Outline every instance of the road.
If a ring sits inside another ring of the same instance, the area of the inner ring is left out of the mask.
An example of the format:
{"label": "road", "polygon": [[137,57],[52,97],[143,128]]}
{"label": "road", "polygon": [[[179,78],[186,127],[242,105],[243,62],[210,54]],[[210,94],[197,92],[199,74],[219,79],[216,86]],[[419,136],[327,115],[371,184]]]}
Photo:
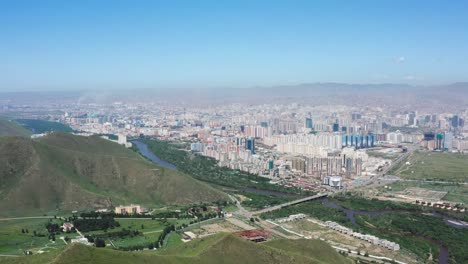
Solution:
{"label": "road", "polygon": [[320,193],[313,196],[311,196],[299,199],[285,203],[278,205],[270,207],[260,210],[250,213],[253,215],[258,215],[263,213],[268,212],[274,211],[288,206],[297,204],[322,198],[332,194],[332,193],[327,192],[329,193]]}
{"label": "road", "polygon": [[31,219],[52,219],[55,217],[53,216],[33,216],[29,217],[24,217],[8,218],[1,218],[0,221],[16,220]]}

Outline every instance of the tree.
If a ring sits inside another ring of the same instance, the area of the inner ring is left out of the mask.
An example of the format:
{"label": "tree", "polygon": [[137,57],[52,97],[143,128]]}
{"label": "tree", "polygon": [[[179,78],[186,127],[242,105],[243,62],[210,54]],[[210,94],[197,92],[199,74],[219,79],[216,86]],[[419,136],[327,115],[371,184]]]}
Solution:
{"label": "tree", "polygon": [[103,239],[97,238],[96,238],[94,242],[95,247],[105,247],[106,245],[105,246],[105,241]]}
{"label": "tree", "polygon": [[24,235],[25,231],[23,228],[21,231]]}
{"label": "tree", "polygon": [[142,229],[144,229],[144,225],[142,223],[141,228]]}

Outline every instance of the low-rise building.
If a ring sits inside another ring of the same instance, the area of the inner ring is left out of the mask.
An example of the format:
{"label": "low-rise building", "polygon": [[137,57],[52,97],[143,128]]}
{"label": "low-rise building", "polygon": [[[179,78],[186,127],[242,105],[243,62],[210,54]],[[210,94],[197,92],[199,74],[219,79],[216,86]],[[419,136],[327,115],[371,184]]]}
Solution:
{"label": "low-rise building", "polygon": [[400,248],[399,244],[383,239],[381,239],[375,236],[366,234],[362,234],[357,232],[354,232],[352,229],[342,226],[335,222],[330,221],[326,221],[325,224],[329,228],[334,230],[368,242],[374,245],[380,246],[394,251],[398,251]]}
{"label": "low-rise building", "polygon": [[142,209],[140,205],[136,205],[133,204],[129,205],[121,205],[115,208],[115,213],[118,214],[140,214],[142,211]]}

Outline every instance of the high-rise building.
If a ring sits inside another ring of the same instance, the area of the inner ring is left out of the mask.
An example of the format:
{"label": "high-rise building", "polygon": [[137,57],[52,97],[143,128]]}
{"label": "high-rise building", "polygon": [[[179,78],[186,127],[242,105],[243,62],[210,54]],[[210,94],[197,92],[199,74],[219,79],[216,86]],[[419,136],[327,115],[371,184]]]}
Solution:
{"label": "high-rise building", "polygon": [[333,126],[333,132],[339,132],[339,124],[338,123],[334,123]]}
{"label": "high-rise building", "polygon": [[274,168],[274,164],[273,160],[269,160],[268,165],[269,170],[272,170]]}
{"label": "high-rise building", "polygon": [[438,135],[437,133],[436,140],[436,144],[435,148],[439,150],[443,148],[444,136],[443,134],[439,133]]}
{"label": "high-rise building", "polygon": [[444,139],[443,148],[449,151],[451,151],[453,147],[453,134],[450,132],[445,132],[444,135]]}
{"label": "high-rise building", "polygon": [[312,118],[308,117],[305,119],[305,127],[308,129],[313,129],[313,123]]}
{"label": "high-rise building", "polygon": [[456,115],[454,115],[451,120],[452,127],[457,128],[459,125],[459,117]]}
{"label": "high-rise building", "polygon": [[248,139],[246,139],[245,142],[245,147],[246,149],[251,151],[252,154],[255,154],[255,140],[252,138]]}

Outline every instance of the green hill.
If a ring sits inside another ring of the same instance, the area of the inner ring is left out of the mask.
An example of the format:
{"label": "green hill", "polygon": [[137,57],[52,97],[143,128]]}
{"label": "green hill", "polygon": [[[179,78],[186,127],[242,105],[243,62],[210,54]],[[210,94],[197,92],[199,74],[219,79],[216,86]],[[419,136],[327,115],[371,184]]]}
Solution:
{"label": "green hill", "polygon": [[122,252],[110,249],[100,249],[77,244],[70,245],[62,253],[49,253],[35,256],[14,258],[0,258],[1,263],[17,264],[22,263],[28,264],[41,263],[68,263],[72,264],[91,263],[112,263],[116,264],[137,263],[194,264],[236,264],[241,263],[250,264],[284,264],[293,263],[297,264],[306,263],[331,263],[336,264],[352,262],[340,255],[324,242],[316,240],[279,240],[273,243],[254,244],[231,234],[219,234],[186,243],[165,251]]}
{"label": "green hill", "polygon": [[0,118],[0,136],[18,136],[29,137],[32,133],[15,122],[3,119]]}
{"label": "green hill", "polygon": [[131,150],[112,142],[94,136],[86,137],[57,132],[37,140],[18,137],[0,137],[0,215],[30,215],[34,213],[43,213],[55,210],[72,210],[89,209],[97,207],[106,207],[123,203],[138,203],[149,206],[157,204],[176,204],[180,205],[203,202],[211,202],[226,198],[224,194],[182,173],[153,164]]}

